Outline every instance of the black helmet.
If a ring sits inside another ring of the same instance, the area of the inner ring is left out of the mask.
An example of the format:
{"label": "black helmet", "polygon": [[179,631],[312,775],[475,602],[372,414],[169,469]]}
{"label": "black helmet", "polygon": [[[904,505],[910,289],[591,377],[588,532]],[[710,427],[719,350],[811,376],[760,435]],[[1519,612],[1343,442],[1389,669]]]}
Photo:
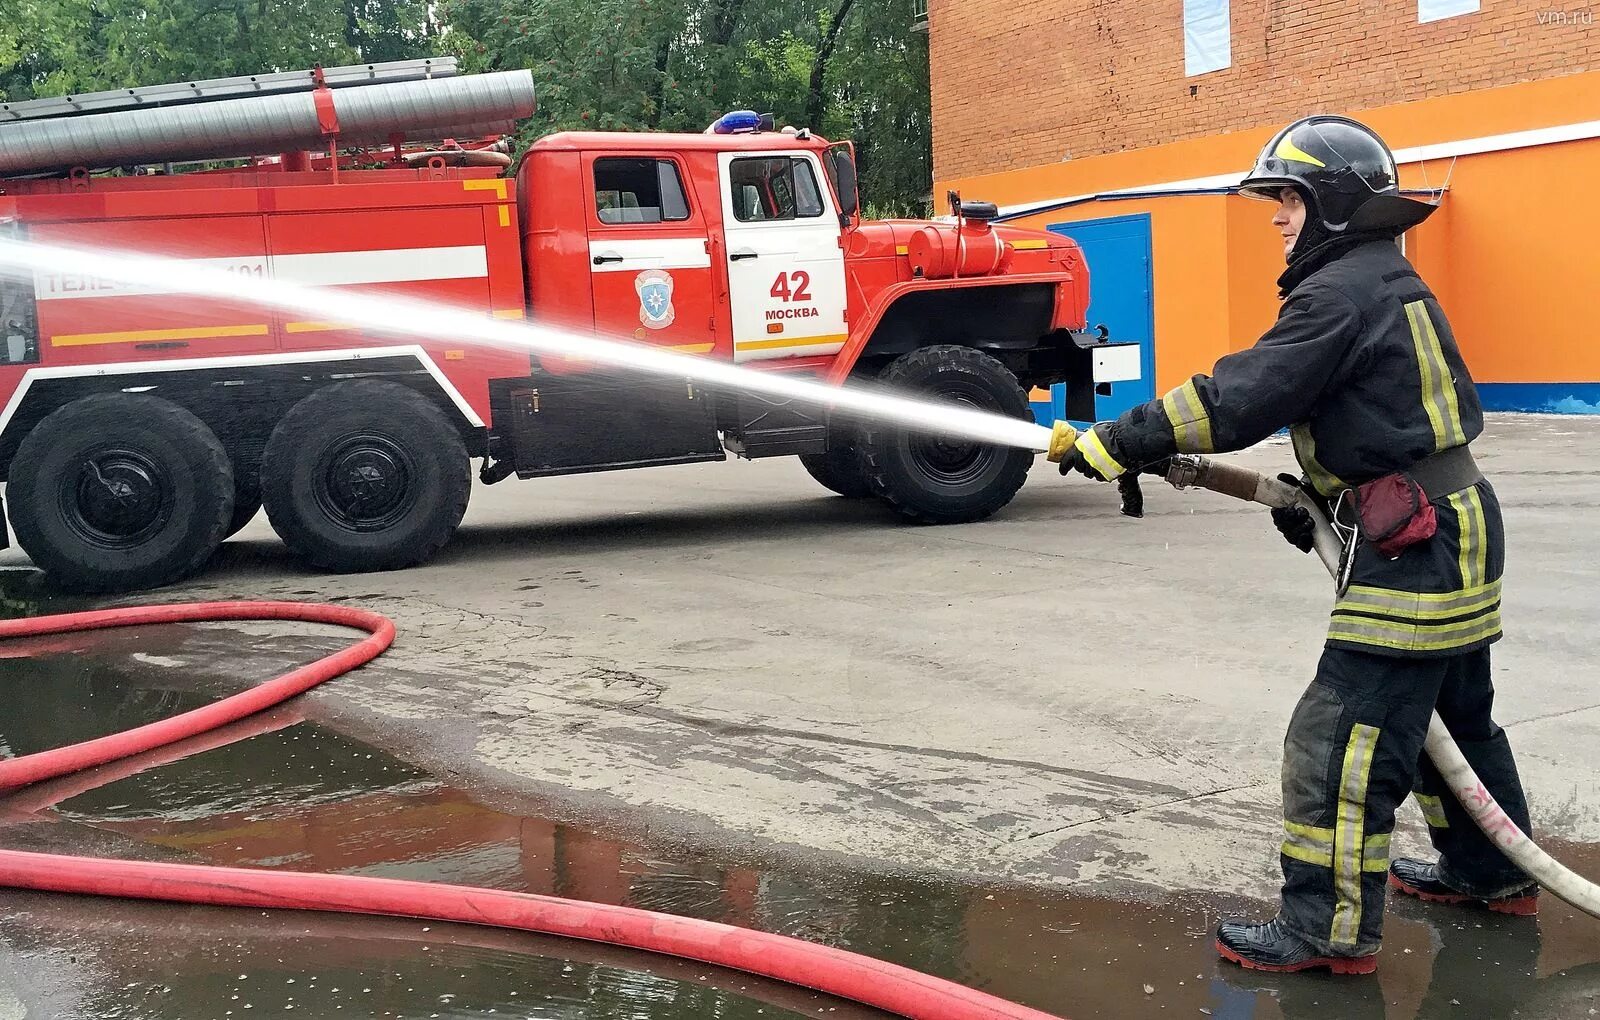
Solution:
{"label": "black helmet", "polygon": [[1436,209],[1436,205],[1400,196],[1395,160],[1389,148],[1375,132],[1350,118],[1328,115],[1315,115],[1295,121],[1276,134],[1262,150],[1253,169],[1239,185],[1240,193],[1250,198],[1277,201],[1282,187],[1295,187],[1304,195],[1317,224],[1328,234],[1377,231],[1398,234],[1423,221]]}

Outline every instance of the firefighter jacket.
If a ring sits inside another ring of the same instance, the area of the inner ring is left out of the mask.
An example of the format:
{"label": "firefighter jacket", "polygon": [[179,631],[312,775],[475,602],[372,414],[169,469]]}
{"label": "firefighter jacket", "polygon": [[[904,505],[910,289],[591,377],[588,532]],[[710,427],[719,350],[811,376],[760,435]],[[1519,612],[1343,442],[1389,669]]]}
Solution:
{"label": "firefighter jacket", "polygon": [[[1287,427],[1306,480],[1334,504],[1347,489],[1416,464],[1433,453],[1469,444],[1483,429],[1479,398],[1437,300],[1390,238],[1369,238],[1333,246],[1322,260],[1287,271],[1281,281],[1287,294],[1275,324],[1253,347],[1222,357],[1210,375],[1198,375],[1164,396],[1082,435],[1080,456],[1108,479],[1179,452],[1206,454],[1241,450]],[[1328,643],[1384,655],[1441,657],[1483,647],[1501,636],[1499,610],[1504,541],[1498,504],[1487,481],[1435,500],[1438,532],[1390,561],[1365,542],[1358,549],[1349,586],[1333,610]]]}

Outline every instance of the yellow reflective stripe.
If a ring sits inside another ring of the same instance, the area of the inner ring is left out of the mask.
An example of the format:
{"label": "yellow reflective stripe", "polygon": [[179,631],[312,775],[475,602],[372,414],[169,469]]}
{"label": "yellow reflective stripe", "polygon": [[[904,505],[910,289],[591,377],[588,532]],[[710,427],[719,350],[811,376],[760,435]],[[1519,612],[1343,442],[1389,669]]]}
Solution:
{"label": "yellow reflective stripe", "polygon": [[1211,422],[1192,379],[1162,397],[1163,408],[1173,429],[1175,441],[1178,451],[1188,453],[1215,453]]}
{"label": "yellow reflective stripe", "polygon": [[1374,632],[1368,628],[1344,624],[1335,624],[1328,629],[1328,640],[1333,641],[1345,641],[1350,644],[1369,644],[1374,647],[1389,647],[1401,652],[1446,652],[1493,638],[1501,633],[1501,620],[1497,611],[1493,616],[1483,618],[1483,629],[1426,641],[1416,638],[1399,638]]}
{"label": "yellow reflective stripe", "polygon": [[1379,597],[1392,596],[1412,600],[1435,607],[1458,600],[1476,598],[1491,591],[1499,592],[1502,583],[1500,579],[1476,586],[1448,592],[1421,592],[1415,593],[1364,585],[1351,585],[1346,594]]}
{"label": "yellow reflective stripe", "polygon": [[1435,358],[1444,402],[1443,414],[1446,426],[1445,449],[1465,444],[1468,440],[1461,422],[1459,404],[1455,382],[1431,316],[1427,311],[1426,304],[1419,306],[1419,316],[1427,339],[1430,352]]}
{"label": "yellow reflective stripe", "polygon": [[1442,801],[1438,796],[1419,793],[1414,793],[1414,798],[1422,812],[1426,823],[1433,828],[1448,828],[1449,824]]}
{"label": "yellow reflective stripe", "polygon": [[1458,633],[1478,628],[1487,620],[1497,617],[1496,613],[1488,616],[1445,623],[1411,623],[1360,616],[1356,616],[1335,612],[1332,621],[1342,625],[1362,624],[1393,634],[1441,635]]}
{"label": "yellow reflective stripe", "polygon": [[256,324],[226,325],[77,334],[57,334],[51,336],[51,345],[55,347],[145,342],[163,342],[268,335],[269,329],[267,323]]}
{"label": "yellow reflective stripe", "polygon": [[1470,588],[1484,583],[1487,572],[1487,549],[1488,543],[1487,524],[1480,494],[1475,487],[1450,495],[1447,500],[1458,519],[1458,566],[1464,587]]}
{"label": "yellow reflective stripe", "polygon": [[1464,647],[1497,635],[1502,629],[1500,613],[1496,610],[1482,617],[1445,625],[1410,624],[1337,614],[1332,617],[1327,635],[1328,639],[1407,651],[1441,651]]}
{"label": "yellow reflective stripe", "polygon": [[1418,300],[1405,305],[1419,367],[1423,404],[1435,436],[1435,450],[1442,450],[1461,445],[1467,441],[1461,424],[1454,382],[1425,302]]}
{"label": "yellow reflective stripe", "polygon": [[354,324],[331,321],[291,321],[285,323],[285,332],[295,334],[307,332],[319,332],[339,330],[358,330],[364,327]]}
{"label": "yellow reflective stripe", "polygon": [[1312,826],[1287,820],[1284,820],[1284,827],[1286,832],[1292,835],[1303,836],[1309,839],[1326,841],[1331,844],[1334,836],[1334,831],[1331,827],[1327,828]]}
{"label": "yellow reflective stripe", "polygon": [[1116,479],[1127,470],[1114,458],[1104,444],[1097,429],[1091,428],[1080,435],[1077,446],[1087,462],[1108,480]]}
{"label": "yellow reflective stripe", "polygon": [[1363,871],[1368,873],[1379,872],[1387,872],[1388,868],[1389,850],[1391,837],[1389,833],[1370,835],[1365,839],[1363,862]]}
{"label": "yellow reflective stripe", "polygon": [[1281,158],[1309,164],[1321,168],[1327,168],[1325,163],[1301,149],[1286,135],[1274,149],[1274,155]]}
{"label": "yellow reflective stripe", "polygon": [[1332,868],[1334,830],[1295,822],[1285,819],[1283,824],[1286,837],[1281,847],[1282,853],[1286,856],[1314,865]]}
{"label": "yellow reflective stripe", "polygon": [[1489,608],[1501,600],[1501,593],[1497,591],[1446,606],[1425,609],[1417,608],[1381,607],[1369,601],[1343,599],[1335,605],[1335,612],[1356,613],[1380,613],[1386,616],[1421,622],[1448,620],[1476,613]]}
{"label": "yellow reflective stripe", "polygon": [[1481,585],[1465,592],[1424,600],[1424,596],[1430,594],[1368,589],[1357,591],[1354,586],[1335,606],[1334,612],[1368,613],[1414,621],[1444,620],[1476,613],[1492,606],[1502,598],[1501,585],[1498,580],[1488,585]]}
{"label": "yellow reflective stripe", "polygon": [[1291,437],[1297,460],[1305,472],[1308,479],[1316,490],[1323,495],[1331,497],[1348,487],[1342,480],[1322,466],[1315,456],[1315,444],[1309,424],[1303,423],[1291,427]]}
{"label": "yellow reflective stripe", "polygon": [[1472,519],[1461,493],[1453,493],[1446,498],[1457,518],[1458,546],[1458,571],[1464,587],[1470,584],[1468,578],[1471,572],[1471,565],[1474,561],[1470,554],[1471,544]]}
{"label": "yellow reflective stripe", "polygon": [[1337,944],[1352,945],[1356,943],[1361,919],[1361,878],[1364,860],[1364,839],[1365,801],[1371,765],[1380,731],[1377,727],[1358,723],[1353,726],[1347,744],[1342,767],[1334,845],[1334,885],[1337,898],[1331,926],[1330,941]]}
{"label": "yellow reflective stripe", "polygon": [[1320,851],[1312,850],[1285,840],[1280,848],[1282,855],[1316,866],[1328,868],[1332,867],[1332,851]]}
{"label": "yellow reflective stripe", "polygon": [[1444,428],[1438,395],[1438,384],[1434,376],[1434,367],[1426,349],[1426,345],[1418,319],[1419,311],[1425,311],[1419,301],[1404,305],[1413,340],[1419,369],[1422,403],[1435,435],[1436,449],[1442,449]]}
{"label": "yellow reflective stripe", "polygon": [[792,339],[783,338],[772,340],[763,339],[757,340],[736,340],[735,345],[741,351],[798,347],[809,347],[842,343],[848,339],[848,334],[841,333]]}
{"label": "yellow reflective stripe", "polygon": [[497,200],[506,201],[508,197],[507,188],[509,181],[505,178],[495,178],[491,179],[469,179],[461,182],[463,190],[471,191],[482,190],[494,190]]}

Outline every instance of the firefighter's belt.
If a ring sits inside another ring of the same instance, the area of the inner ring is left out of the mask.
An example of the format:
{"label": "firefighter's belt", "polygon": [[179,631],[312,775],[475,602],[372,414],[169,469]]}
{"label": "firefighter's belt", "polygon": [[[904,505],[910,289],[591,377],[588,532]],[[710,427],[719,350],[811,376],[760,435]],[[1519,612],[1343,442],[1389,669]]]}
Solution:
{"label": "firefighter's belt", "polygon": [[1452,494],[1477,484],[1483,477],[1468,446],[1459,446],[1431,455],[1418,462],[1405,472],[1421,487],[1430,501],[1437,502]]}

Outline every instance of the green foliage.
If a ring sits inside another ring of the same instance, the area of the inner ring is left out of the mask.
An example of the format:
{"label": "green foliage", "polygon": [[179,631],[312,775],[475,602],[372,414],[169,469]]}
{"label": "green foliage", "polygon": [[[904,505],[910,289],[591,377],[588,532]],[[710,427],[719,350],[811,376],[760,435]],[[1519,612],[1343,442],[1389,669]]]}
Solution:
{"label": "green foliage", "polygon": [[140,85],[419,56],[439,47],[439,27],[429,15],[430,0],[66,0],[20,0],[20,10],[0,18],[0,98],[13,100]]}
{"label": "green foliage", "polygon": [[528,68],[534,75],[541,109],[523,128],[523,143],[557,129],[702,131],[716,116],[733,109],[755,109],[857,144],[863,197],[880,209],[900,213],[924,211],[931,170],[926,38],[912,30],[910,0],[12,0],[0,22],[0,99],[19,99],[136,85],[454,52],[469,70]]}

